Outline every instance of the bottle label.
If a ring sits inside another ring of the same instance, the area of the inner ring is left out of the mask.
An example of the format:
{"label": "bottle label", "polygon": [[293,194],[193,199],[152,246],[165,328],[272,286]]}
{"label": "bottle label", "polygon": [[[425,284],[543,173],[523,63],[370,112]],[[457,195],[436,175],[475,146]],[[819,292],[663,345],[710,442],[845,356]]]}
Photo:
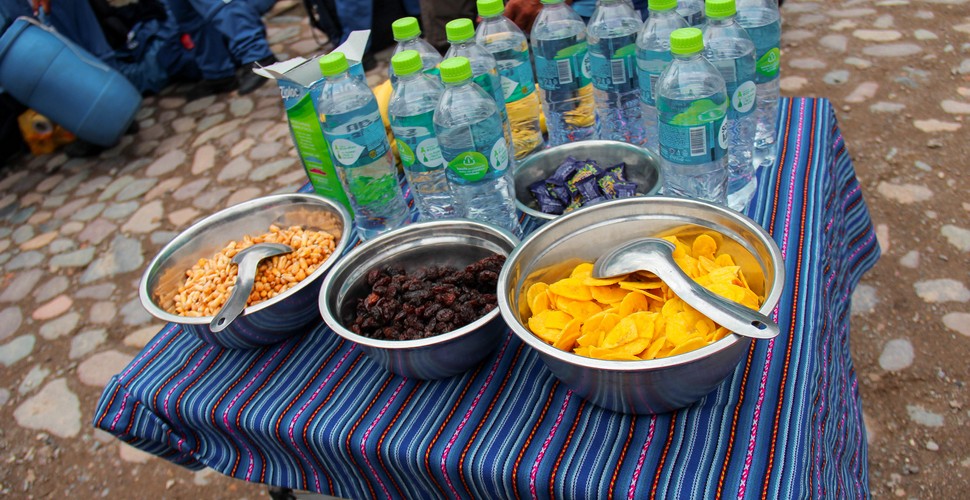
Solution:
{"label": "bottle label", "polygon": [[616,50],[612,58],[608,58],[602,53],[590,51],[589,56],[592,81],[595,88],[605,91],[613,91],[622,86],[634,85],[637,80],[635,55],[636,45],[631,43]]}
{"label": "bottle label", "polygon": [[433,130],[433,110],[420,115],[397,118],[392,122],[392,128],[403,167],[408,171],[421,173],[435,170],[443,166],[443,161],[438,142]]}
{"label": "bottle label", "polygon": [[515,64],[517,62],[509,61],[507,62],[499,63],[499,71],[504,99],[506,103],[515,102],[532,94],[536,88],[533,79],[532,68],[528,62]]}
{"label": "bottle label", "polygon": [[489,168],[488,161],[484,155],[475,151],[461,153],[448,163],[448,168],[454,172],[460,178],[470,182],[474,182],[483,179],[487,173]]}
{"label": "bottle label", "polygon": [[[337,162],[346,167],[362,166],[369,164],[385,155],[388,151],[389,147],[385,130],[375,100],[363,108],[364,113],[358,116],[347,117],[339,115],[329,117],[327,122],[330,126],[326,128],[325,136],[330,145],[332,155]],[[342,123],[346,119],[348,123]]]}
{"label": "bottle label", "polygon": [[745,65],[745,60],[739,59],[723,59],[713,60],[709,59],[718,70],[725,81],[727,93],[730,103],[729,118],[733,119],[745,116],[753,112],[756,94],[756,86],[754,82],[754,67],[749,64]]}
{"label": "bottle label", "polygon": [[488,72],[479,75],[473,78],[473,82],[477,84],[489,95],[495,99],[497,103],[500,102],[504,103],[505,101],[500,85],[495,84],[497,79],[492,73]]}
{"label": "bottle label", "polygon": [[[689,165],[701,164],[719,160],[726,154],[728,142],[727,133],[727,101],[719,105],[710,99],[703,99],[673,106],[665,100],[661,99],[658,108],[660,112],[659,129],[659,148],[661,156],[665,159],[676,164]],[[686,109],[667,109],[673,107],[682,108],[687,105]]]}
{"label": "bottle label", "polygon": [[778,74],[780,66],[780,51],[778,47],[773,47],[762,55],[758,60],[756,66],[758,83],[765,83],[774,79]]}
{"label": "bottle label", "polygon": [[588,55],[588,46],[586,41],[581,42],[558,51],[555,56],[551,59],[537,55],[535,56],[536,78],[539,87],[546,91],[577,90],[582,88],[589,84],[591,71]]}
{"label": "bottle label", "polygon": [[650,106],[656,106],[655,96],[657,83],[662,73],[670,64],[672,60],[672,56],[669,52],[650,52],[646,54],[641,54],[637,61],[637,66],[638,80],[640,91],[640,98],[642,102]]}

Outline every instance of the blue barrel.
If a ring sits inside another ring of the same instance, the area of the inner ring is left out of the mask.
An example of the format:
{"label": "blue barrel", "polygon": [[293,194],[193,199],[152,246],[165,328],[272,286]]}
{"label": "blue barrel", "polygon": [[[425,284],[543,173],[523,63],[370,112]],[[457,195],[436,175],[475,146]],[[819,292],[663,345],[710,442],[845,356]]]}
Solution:
{"label": "blue barrel", "polygon": [[121,74],[55,31],[30,18],[22,17],[15,20],[0,39],[0,88],[22,103],[60,125],[82,139],[101,146],[110,147],[118,142],[133,120],[141,102],[141,95],[133,85]]}

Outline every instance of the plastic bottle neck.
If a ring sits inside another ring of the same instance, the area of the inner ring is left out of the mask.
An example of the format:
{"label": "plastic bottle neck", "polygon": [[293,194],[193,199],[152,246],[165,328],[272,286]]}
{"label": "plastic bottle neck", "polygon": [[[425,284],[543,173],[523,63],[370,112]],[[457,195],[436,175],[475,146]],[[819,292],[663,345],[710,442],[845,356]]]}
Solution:
{"label": "plastic bottle neck", "polygon": [[735,23],[736,15],[722,17],[716,18],[708,17],[707,20],[709,26],[717,26],[715,27],[727,26]]}
{"label": "plastic bottle neck", "polygon": [[674,60],[684,61],[688,61],[695,60],[703,58],[703,51],[694,52],[689,54],[671,54]]}
{"label": "plastic bottle neck", "polygon": [[447,88],[455,88],[463,86],[468,84],[472,82],[472,78],[466,78],[458,81],[448,82],[443,82]]}
{"label": "plastic bottle neck", "polygon": [[420,37],[420,33],[409,37],[401,38],[395,38],[395,41],[400,44],[404,44],[404,43],[412,41],[419,38]]}

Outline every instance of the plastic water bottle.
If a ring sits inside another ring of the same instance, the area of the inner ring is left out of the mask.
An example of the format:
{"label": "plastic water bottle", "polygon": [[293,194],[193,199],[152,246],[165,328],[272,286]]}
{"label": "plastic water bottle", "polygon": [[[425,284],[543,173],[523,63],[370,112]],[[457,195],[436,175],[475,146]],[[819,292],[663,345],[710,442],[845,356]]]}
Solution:
{"label": "plastic water bottle", "polygon": [[699,27],[705,23],[704,6],[704,0],[677,0],[677,11],[690,27]]}
{"label": "plastic water bottle", "polygon": [[537,83],[540,89],[543,110],[546,118],[549,142],[551,146],[595,138],[595,121],[585,24],[580,16],[561,0],[541,0],[542,7],[533,25],[531,36],[532,49],[535,62]]}
{"label": "plastic water bottle", "polygon": [[388,230],[402,226],[409,221],[409,212],[397,180],[394,162],[375,97],[365,81],[349,73],[347,61],[343,53],[334,52],[320,59],[321,71],[326,80],[321,90],[317,108],[320,115],[324,136],[330,146],[334,164],[351,204],[359,234],[365,240]]}
{"label": "plastic water bottle", "polygon": [[512,174],[514,163],[494,98],[473,82],[473,73],[467,57],[446,58],[440,66],[441,78],[446,86],[434,114],[434,124],[446,170],[446,174],[456,200],[465,217],[497,225],[514,232],[519,233],[515,208],[514,184]]}
{"label": "plastic water bottle", "polygon": [[508,144],[514,147],[513,139],[500,78],[498,72],[498,67],[495,57],[476,42],[474,25],[470,19],[457,19],[446,23],[446,33],[450,46],[444,58],[457,57],[464,57],[469,60],[473,74],[473,81],[489,94],[495,101],[502,121],[504,133]]}
{"label": "plastic water bottle", "polygon": [[728,193],[728,207],[741,212],[755,194],[756,186],[752,161],[753,144],[756,127],[755,47],[747,33],[735,20],[735,0],[707,0],[706,5],[707,22],[704,29],[705,56],[719,71],[725,82],[730,105],[728,109],[728,164],[729,170]]}
{"label": "plastic water bottle", "polygon": [[503,15],[504,7],[502,0],[478,0],[477,4],[478,12],[482,19],[476,30],[476,41],[495,57],[503,94],[512,132],[516,160],[520,159],[543,147],[544,141],[539,123],[540,106],[531,63],[529,57],[529,48],[526,36],[516,25]]}
{"label": "plastic water bottle", "polygon": [[775,148],[778,102],[780,95],[780,56],[781,22],[776,0],[737,0],[737,21],[748,33],[754,43],[756,49],[757,125],[755,140],[754,160],[756,168],[773,165],[777,154]]}
{"label": "plastic water bottle", "polygon": [[[420,37],[421,31],[416,17],[406,17],[395,20],[391,25],[393,36],[397,43],[391,56],[407,50],[416,50],[420,55],[424,71],[437,77],[438,73],[437,65],[442,61],[442,57],[432,45]],[[388,71],[392,86],[396,85],[397,77],[392,64]]]}
{"label": "plastic water bottle", "polygon": [[664,70],[668,67],[672,59],[670,52],[670,34],[677,29],[688,27],[686,21],[676,10],[677,0],[648,0],[649,15],[637,38],[637,58],[638,82],[640,89],[640,102],[645,134],[644,147],[658,155],[658,113],[656,105],[656,84]]}
{"label": "plastic water bottle", "polygon": [[418,51],[408,50],[392,56],[391,63],[398,78],[398,83],[391,96],[388,112],[393,132],[404,171],[420,214],[421,219],[432,219],[452,217],[457,215],[452,194],[445,173],[445,169],[433,124],[433,116],[444,87],[438,79],[422,72],[422,60]]}
{"label": "plastic water bottle", "polygon": [[717,69],[703,56],[703,40],[701,30],[692,27],[675,30],[670,36],[672,63],[662,75],[657,86],[657,105],[659,112],[659,145],[664,183],[663,190],[666,195],[701,199],[725,205],[728,175],[727,162],[727,114],[728,102],[725,83]]}
{"label": "plastic water bottle", "polygon": [[636,38],[642,26],[639,16],[626,0],[599,0],[587,27],[587,38],[594,97],[597,137],[601,139],[621,141],[641,145],[645,140],[639,100],[639,88],[636,69]]}

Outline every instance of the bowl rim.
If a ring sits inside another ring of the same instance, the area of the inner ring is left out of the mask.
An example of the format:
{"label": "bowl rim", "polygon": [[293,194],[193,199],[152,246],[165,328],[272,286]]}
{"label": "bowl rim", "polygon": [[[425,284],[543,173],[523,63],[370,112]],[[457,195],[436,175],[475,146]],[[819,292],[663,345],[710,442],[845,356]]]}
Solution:
{"label": "bowl rim", "polygon": [[[577,147],[582,146],[611,146],[629,150],[635,150],[652,158],[656,161],[657,181],[653,187],[645,193],[641,193],[629,198],[656,196],[663,183],[663,173],[660,167],[660,157],[644,147],[621,141],[602,139],[594,139],[555,146],[544,149],[528,156],[517,163],[513,171],[513,178],[530,163],[539,158],[552,155],[554,151],[561,146]],[[515,196],[516,207],[522,212],[532,217],[548,221],[555,220],[567,214],[549,214],[535,209],[522,202],[519,197]],[[580,208],[587,208],[594,205],[588,205]],[[579,209],[568,212],[573,213]]]}
{"label": "bowl rim", "polygon": [[[496,302],[496,307],[471,323],[454,330],[425,338],[412,340],[389,340],[375,339],[357,334],[345,327],[342,322],[336,318],[328,303],[327,297],[343,267],[348,266],[358,255],[376,247],[384,246],[389,242],[412,233],[423,231],[437,231],[434,236],[440,236],[443,227],[467,225],[479,228],[503,239],[511,248],[506,255],[507,260],[521,242],[512,232],[495,225],[464,218],[451,218],[416,222],[382,234],[357,246],[334,267],[334,271],[326,276],[321,286],[318,302],[319,309],[326,325],[338,335],[355,343],[368,347],[392,350],[405,350],[441,344],[463,336],[483,326],[500,315],[500,308]],[[497,301],[499,296],[496,292]]]}
{"label": "bowl rim", "polygon": [[[498,288],[499,308],[507,325],[522,341],[538,351],[541,356],[547,356],[568,364],[614,372],[630,372],[651,371],[689,364],[719,352],[739,342],[749,342],[755,339],[732,333],[716,342],[678,355],[639,361],[615,360],[605,360],[587,357],[559,349],[545,342],[527,328],[509,307],[503,305],[510,303],[506,285]],[[641,196],[609,201],[580,209],[561,216],[539,228],[509,255],[499,277],[499,284],[508,283],[512,267],[509,263],[515,261],[532,238],[554,229],[559,222],[582,216],[588,211],[610,205],[669,202],[697,205],[719,212],[737,220],[763,240],[773,261],[779,263],[775,270],[775,279],[759,311],[764,314],[777,318],[776,310],[786,283],[784,263],[781,251],[769,233],[752,219],[741,213],[701,200],[659,196],[647,197]]]}
{"label": "bowl rim", "polygon": [[244,309],[240,316],[250,315],[273,306],[307,287],[321,275],[327,272],[340,258],[350,239],[350,229],[352,222],[349,211],[341,204],[331,199],[310,193],[282,193],[284,194],[269,195],[242,202],[204,217],[182,231],[159,251],[145,269],[139,283],[139,296],[143,307],[156,318],[172,323],[196,325],[209,325],[215,316],[183,316],[168,312],[157,305],[149,295],[148,282],[152,271],[158,265],[163,257],[169,254],[169,250],[199,235],[206,226],[223,219],[235,212],[253,210],[265,206],[288,200],[309,202],[318,205],[325,205],[337,212],[342,224],[341,234],[331,255],[311,274],[283,293]]}

